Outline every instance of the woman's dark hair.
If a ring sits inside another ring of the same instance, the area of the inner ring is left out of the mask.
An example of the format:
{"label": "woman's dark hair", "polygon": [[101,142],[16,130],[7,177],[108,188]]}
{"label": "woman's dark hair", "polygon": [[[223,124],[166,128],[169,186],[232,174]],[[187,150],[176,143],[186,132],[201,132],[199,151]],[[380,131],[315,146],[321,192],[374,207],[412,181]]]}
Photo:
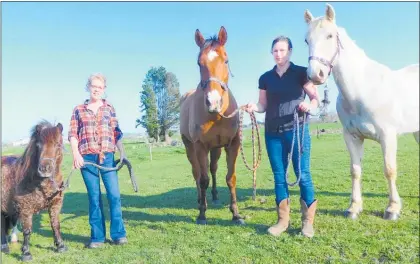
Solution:
{"label": "woman's dark hair", "polygon": [[275,38],[272,43],[271,49],[273,49],[273,48],[276,43],[280,41],[284,41],[288,43],[288,48],[289,50],[293,48],[292,42],[291,42],[290,38],[289,38],[285,36],[280,36],[276,38]]}

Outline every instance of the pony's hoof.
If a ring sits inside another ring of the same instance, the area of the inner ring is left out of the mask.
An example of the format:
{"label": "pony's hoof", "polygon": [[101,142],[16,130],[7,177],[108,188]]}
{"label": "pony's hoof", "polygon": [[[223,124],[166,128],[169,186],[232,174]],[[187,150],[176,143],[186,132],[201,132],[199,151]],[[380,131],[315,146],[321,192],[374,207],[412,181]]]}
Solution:
{"label": "pony's hoof", "polygon": [[204,219],[197,219],[196,222],[198,225],[206,225],[207,223],[208,222]]}
{"label": "pony's hoof", "polygon": [[237,225],[241,225],[239,226],[245,225],[245,220],[241,218],[237,219],[234,219],[233,222]]}
{"label": "pony's hoof", "polygon": [[64,245],[57,247],[56,252],[61,253],[68,251],[68,248]]}
{"label": "pony's hoof", "polygon": [[346,211],[345,214],[346,217],[353,220],[357,220],[359,216],[359,213],[349,212],[351,211]]}
{"label": "pony's hoof", "polygon": [[214,200],[212,201],[213,205],[217,205],[217,206],[221,205],[221,204],[220,200],[216,199],[218,200]]}
{"label": "pony's hoof", "polygon": [[22,257],[22,261],[31,261],[32,259],[32,255],[29,253],[25,254],[23,254]]}
{"label": "pony's hoof", "polygon": [[1,252],[5,253],[6,254],[10,253],[10,252],[9,248],[7,244],[2,244],[1,247]]}
{"label": "pony's hoof", "polygon": [[385,210],[384,219],[387,220],[395,221],[399,219],[400,215],[399,213],[395,213],[386,211]]}

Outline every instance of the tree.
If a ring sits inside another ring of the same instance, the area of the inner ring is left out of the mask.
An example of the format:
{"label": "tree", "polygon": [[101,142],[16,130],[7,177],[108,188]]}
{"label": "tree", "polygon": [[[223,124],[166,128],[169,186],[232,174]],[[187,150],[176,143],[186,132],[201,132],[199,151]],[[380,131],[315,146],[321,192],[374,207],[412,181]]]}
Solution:
{"label": "tree", "polygon": [[162,100],[161,106],[160,110],[161,110],[159,117],[160,130],[160,134],[165,140],[167,143],[169,140],[169,136],[170,128],[177,124],[179,120],[180,105],[179,104],[180,100],[179,83],[175,75],[175,74],[168,72],[165,75],[165,85],[164,85],[166,93]]}
{"label": "tree", "polygon": [[[147,129],[148,126],[147,121],[152,123],[153,130],[155,128],[155,124],[158,123],[158,136],[153,136],[157,141],[159,137],[168,142],[169,140],[169,132],[171,127],[178,123],[179,119],[179,99],[180,101],[179,83],[174,73],[165,71],[167,70],[161,66],[157,68],[153,67],[147,72],[143,85],[143,92],[147,90],[145,97],[141,96],[141,102],[143,106],[152,104],[153,100],[156,111],[156,119],[151,119],[154,114],[150,114],[144,121],[146,122],[141,125]],[[148,115],[147,107],[143,107],[142,111],[146,111],[145,115]],[[151,92],[153,92],[153,98],[152,100]]]}
{"label": "tree", "polygon": [[157,117],[157,113],[156,98],[155,94],[152,88],[148,83],[144,82],[142,86],[143,90],[140,93],[141,111],[146,113],[140,118],[136,120],[136,129],[140,125],[145,128],[150,138],[154,138],[157,142],[159,138],[158,128],[159,130],[159,125]]}

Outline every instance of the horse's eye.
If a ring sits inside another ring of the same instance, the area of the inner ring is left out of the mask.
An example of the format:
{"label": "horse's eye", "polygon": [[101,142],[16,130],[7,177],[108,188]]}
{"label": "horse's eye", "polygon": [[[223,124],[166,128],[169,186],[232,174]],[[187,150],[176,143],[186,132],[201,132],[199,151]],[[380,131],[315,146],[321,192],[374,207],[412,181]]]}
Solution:
{"label": "horse's eye", "polygon": [[226,60],[225,63],[228,64],[229,62],[229,60]]}
{"label": "horse's eye", "polygon": [[331,39],[332,38],[332,34],[329,34],[327,37],[327,39]]}
{"label": "horse's eye", "polygon": [[307,39],[305,39],[305,42],[308,46],[308,43]]}

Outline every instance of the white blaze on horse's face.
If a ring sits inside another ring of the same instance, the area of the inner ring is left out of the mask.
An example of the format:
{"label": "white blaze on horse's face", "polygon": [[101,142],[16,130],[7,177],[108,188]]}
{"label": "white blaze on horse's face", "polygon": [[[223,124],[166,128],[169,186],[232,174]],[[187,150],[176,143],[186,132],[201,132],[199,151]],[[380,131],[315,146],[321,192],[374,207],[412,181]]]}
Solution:
{"label": "white blaze on horse's face", "polygon": [[208,107],[209,112],[219,112],[221,109],[221,102],[222,98],[220,94],[217,90],[211,90],[207,95],[207,100],[209,104]]}
{"label": "white blaze on horse's face", "polygon": [[320,84],[325,83],[329,75],[331,68],[335,63],[337,59],[336,53],[338,48],[338,43],[337,34],[338,29],[335,23],[335,15],[334,11],[330,5],[327,5],[326,17],[323,17],[314,19],[308,9],[305,13],[305,20],[308,25],[308,29],[305,40],[309,49],[309,59],[307,71],[308,78],[316,84]]}
{"label": "white blaze on horse's face", "polygon": [[219,56],[217,52],[214,50],[210,50],[207,55],[208,59],[210,62],[214,60],[214,58],[218,57]]}

